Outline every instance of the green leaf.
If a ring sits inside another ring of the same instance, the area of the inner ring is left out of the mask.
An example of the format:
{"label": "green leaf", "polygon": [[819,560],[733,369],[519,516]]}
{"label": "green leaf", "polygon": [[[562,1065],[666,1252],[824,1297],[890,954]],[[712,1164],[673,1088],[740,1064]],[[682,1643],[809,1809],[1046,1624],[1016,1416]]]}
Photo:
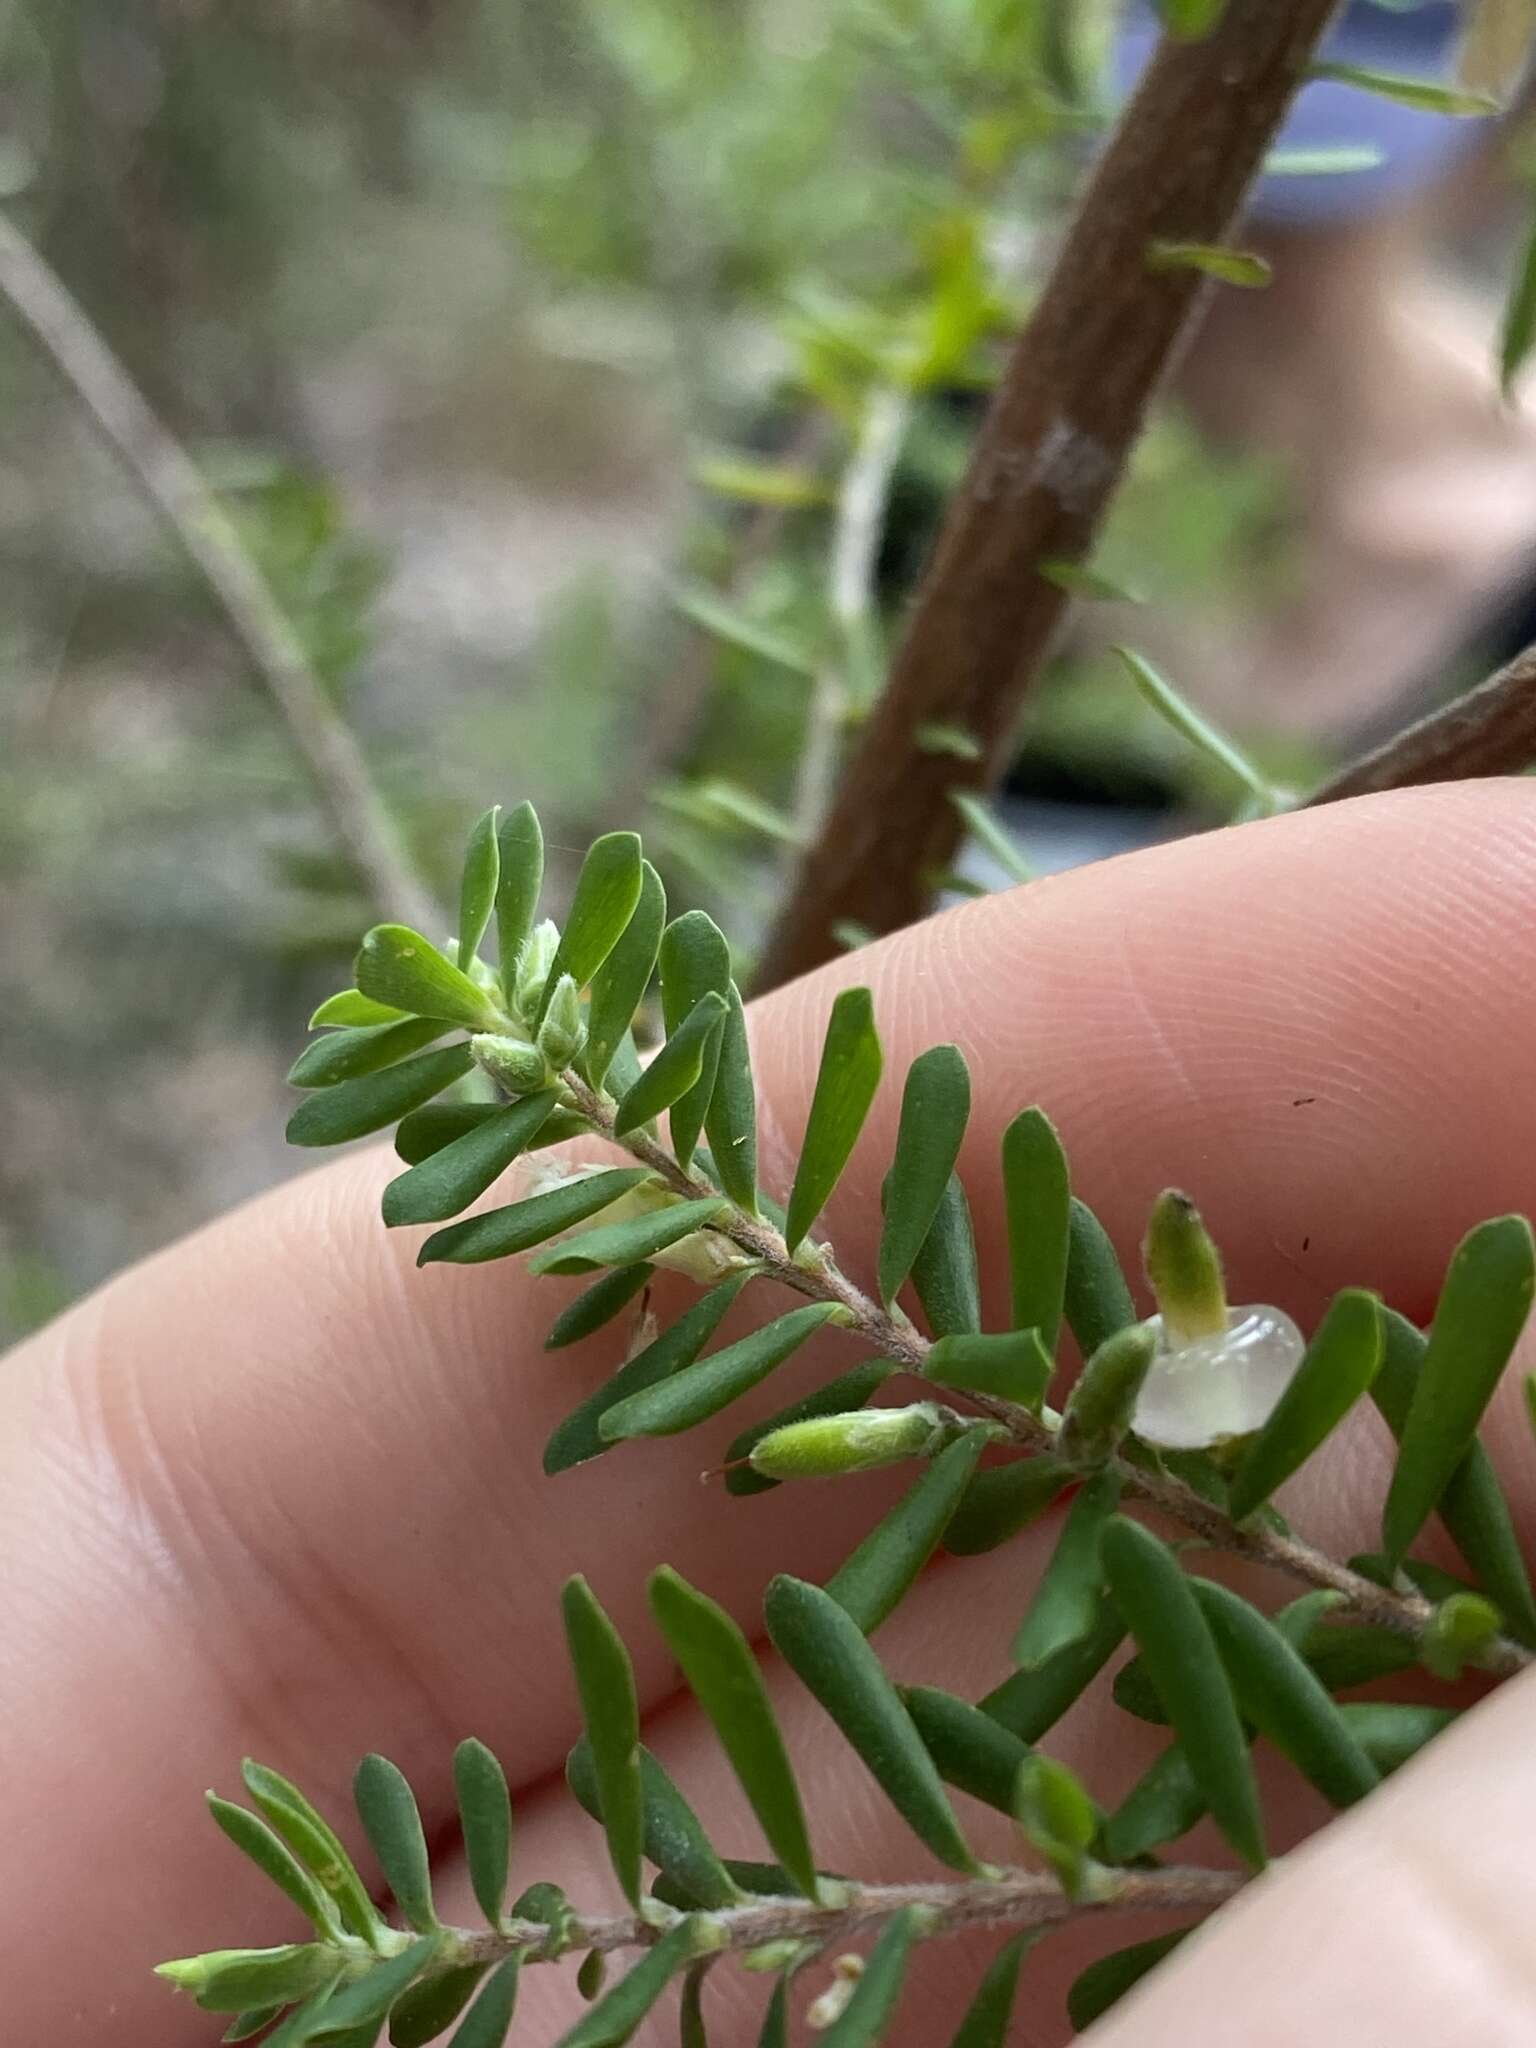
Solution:
{"label": "green leaf", "polygon": [[977,1867],[934,1767],[905,1707],[857,1624],[827,1591],[784,1574],[771,1581],[763,1608],[770,1638],[793,1670],[828,1713],[910,1827],[942,1862],[971,1874]]}
{"label": "green leaf", "polygon": [[678,1202],[620,1222],[598,1226],[563,1239],[529,1262],[534,1274],[584,1274],[606,1266],[624,1267],[656,1257],[683,1239],[725,1218],[729,1206],[721,1199],[704,1199],[690,1202]]}
{"label": "green leaf", "polygon": [[755,1445],[776,1430],[800,1422],[859,1410],[896,1369],[889,1360],[877,1359],[863,1362],[821,1388],[748,1427],[734,1439],[725,1453],[726,1490],[735,1495],[749,1495],[769,1490],[783,1482],[755,1471],[748,1461]]}
{"label": "green leaf", "polygon": [[506,1778],[498,1759],[488,1747],[474,1738],[466,1738],[455,1750],[453,1768],[464,1850],[474,1896],[493,1930],[502,1924],[510,1857],[512,1811]]}
{"label": "green leaf", "polygon": [[396,1154],[408,1165],[419,1164],[498,1113],[504,1105],[494,1102],[430,1104],[405,1116],[396,1129],[393,1143]]}
{"label": "green leaf", "polygon": [[1458,1711],[1449,1707],[1374,1701],[1346,1703],[1338,1708],[1352,1736],[1382,1775],[1388,1775],[1412,1759],[1427,1743],[1460,1718]]}
{"label": "green leaf", "polygon": [[1022,1963],[1039,1934],[1031,1928],[1014,1936],[999,1952],[991,1964],[949,2048],[1006,2048]]}
{"label": "green leaf", "polygon": [[1102,1472],[1089,1479],[1075,1498],[1054,1551],[1012,1643],[1013,1661],[1025,1670],[1034,1670],[1090,1632],[1099,1621],[1104,1580],[1100,1540],[1118,1505],[1122,1483],[1114,1472]]}
{"label": "green leaf", "polygon": [[594,840],[584,860],[535,1022],[541,1022],[549,997],[563,974],[570,974],[579,989],[585,989],[614,948],[639,903],[643,884],[641,841],[633,832],[614,832]]}
{"label": "green leaf", "polygon": [[[644,1853],[664,1876],[671,1879],[692,1907],[718,1911],[740,1903],[744,1895],[713,1848],[695,1812],[659,1761],[643,1745],[639,1752],[644,1821]],[[593,1818],[602,1821],[601,1795],[590,1742],[584,1737],[569,1754],[566,1776],[574,1797]]]}
{"label": "green leaf", "polygon": [[958,725],[944,721],[928,721],[918,727],[914,735],[918,748],[925,753],[968,761],[979,761],[982,757],[982,748],[975,735]]}
{"label": "green leaf", "polygon": [[1157,1351],[1157,1334],[1145,1324],[1132,1326],[1107,1339],[1087,1361],[1070,1394],[1057,1437],[1058,1454],[1078,1469],[1091,1469],[1111,1459],[1130,1430],[1134,1407]]}
{"label": "green leaf", "polygon": [[787,1212],[786,1241],[791,1254],[801,1244],[833,1193],[857,1141],[880,1081],[883,1060],[869,989],[855,988],[842,991],[833,1004],[808,1120]]}
{"label": "green leaf", "polygon": [[483,1990],[461,2023],[453,2038],[452,2048],[501,2048],[507,2038],[515,2011],[522,1958],[521,1953],[513,1953],[504,1959],[488,1979]]}
{"label": "green leaf", "polygon": [[776,665],[810,678],[817,669],[811,652],[788,637],[762,625],[704,586],[691,585],[677,588],[672,601],[685,617],[708,633]]}
{"label": "green leaf", "polygon": [[952,1694],[930,1687],[902,1688],[900,1696],[939,1775],[947,1783],[1003,1813],[1011,1814],[1019,1768],[1032,1754],[1030,1747],[989,1715]]}
{"label": "green leaf", "polygon": [[684,1168],[690,1163],[704,1124],[717,1073],[722,1032],[732,986],[730,952],[723,933],[707,914],[696,909],[673,921],[663,933],[659,949],[662,1003],[669,1044],[688,1027],[699,1005],[712,996],[721,1002],[719,1028],[710,1029],[703,1039],[697,1075],[689,1087],[656,1107],[670,1107],[670,1128],[675,1156]]}
{"label": "green leaf", "polygon": [[1096,1853],[1111,1864],[1133,1863],[1187,1834],[1208,1812],[1207,1803],[1182,1743],[1174,1742],[1158,1756],[1100,1828]]}
{"label": "green leaf", "polygon": [[552,1088],[496,1109],[453,1141],[388,1184],[382,1199],[383,1221],[391,1227],[443,1221],[461,1212],[491,1185],[535,1139],[558,1099]]}
{"label": "green leaf", "polygon": [[1497,100],[1484,94],[1459,91],[1422,77],[1399,75],[1346,63],[1319,61],[1310,66],[1310,78],[1345,84],[1417,110],[1461,117],[1487,117],[1500,111]]}
{"label": "green leaf", "polygon": [[1088,1851],[1098,1829],[1099,1813],[1075,1774],[1056,1760],[1039,1753],[1027,1757],[1019,1766],[1014,1793],[1014,1815],[1025,1836],[1049,1864],[1069,1899],[1078,1900],[1084,1895],[1091,1866]]}
{"label": "green leaf", "polygon": [[501,807],[495,805],[480,816],[469,837],[461,878],[457,952],[457,967],[467,971],[475,957],[494,910],[499,879],[500,859],[497,833]]}
{"label": "green leaf", "polygon": [[1047,559],[1036,564],[1036,572],[1043,580],[1083,600],[1134,604],[1144,601],[1142,597],[1101,572],[1083,564],[1061,559]]}
{"label": "green leaf", "polygon": [[666,1567],[648,1582],[652,1611],[689,1687],[715,1731],[770,1846],[799,1892],[812,1899],[817,1895],[816,1872],[801,1801],[760,1670],[742,1631],[722,1609]]}
{"label": "green leaf", "polygon": [[979,1270],[969,1205],[959,1178],[951,1175],[925,1239],[912,1265],[912,1282],[932,1334],[936,1339],[979,1332],[981,1325]]}
{"label": "green leaf", "polygon": [[329,1032],[306,1047],[286,1075],[287,1084],[296,1088],[324,1088],[387,1068],[442,1036],[446,1027],[437,1018],[414,1018]]}
{"label": "green leaf", "polygon": [[1385,150],[1373,144],[1341,144],[1334,146],[1279,148],[1270,151],[1263,161],[1263,175],[1267,177],[1348,175],[1377,168],[1387,160]]}
{"label": "green leaf", "polygon": [[335,1907],[327,1891],[264,1820],[242,1807],[222,1799],[211,1792],[206,1795],[210,1813],[221,1830],[313,1924],[322,1939],[334,1936],[338,1923]]}
{"label": "green leaf", "polygon": [[560,1313],[545,1340],[546,1351],[565,1348],[588,1337],[619,1315],[645,1286],[654,1269],[649,1263],[640,1262],[621,1266],[597,1279]]}
{"label": "green leaf", "polygon": [[971,1481],[942,1538],[946,1552],[958,1556],[980,1555],[995,1549],[1045,1513],[1077,1475],[1058,1459],[1038,1454],[981,1472]]}
{"label": "green leaf", "polygon": [[924,1376],[934,1384],[954,1390],[987,1394],[1038,1412],[1054,1365],[1037,1329],[1023,1328],[1009,1333],[946,1335],[933,1345],[924,1364]]}
{"label": "green leaf", "polygon": [[884,1226],[878,1257],[878,1283],[882,1302],[891,1305],[921,1252],[949,1187],[970,1113],[971,1091],[969,1072],[958,1047],[945,1043],[923,1053],[911,1064],[905,1085],[894,1158],[884,1189]]}
{"label": "green leaf", "polygon": [[632,1664],[621,1637],[583,1577],[569,1579],[561,1596],[566,1632],[594,1766],[610,1859],[626,1899],[639,1910],[644,1829],[643,1797],[640,1772],[638,1705]]}
{"label": "green leaf", "polygon": [[512,1005],[519,955],[533,928],[543,883],[544,851],[542,832],[534,807],[525,801],[509,812],[500,824],[498,835],[498,878],[495,908],[501,976],[505,1000]]}
{"label": "green leaf", "polygon": [[1375,1296],[1361,1290],[1347,1290],[1336,1297],[1309,1345],[1302,1364],[1271,1415],[1247,1449],[1229,1488],[1229,1513],[1241,1521],[1270,1497],[1324,1442],[1375,1378],[1384,1352],[1380,1303]]}
{"label": "green leaf", "polygon": [[347,988],[330,997],[315,1010],[309,1020],[307,1028],[313,1031],[325,1027],[368,1027],[397,1023],[404,1020],[406,1013],[391,1005],[380,1003],[352,988]]}
{"label": "green leaf", "polygon": [[905,1907],[887,1922],[844,2011],[820,2037],[824,2048],[872,2048],[883,2039],[893,2017],[902,1990],[911,1951],[923,1932],[923,1918],[919,1908]]}
{"label": "green leaf", "polygon": [[1391,1557],[1402,1558],[1438,1502],[1475,1439],[1479,1422],[1526,1322],[1536,1282],[1536,1248],[1526,1219],[1511,1215],[1477,1226],[1454,1253],[1440,1297],[1424,1358],[1401,1434],[1400,1448],[1383,1515],[1383,1542]]}
{"label": "green leaf", "polygon": [[1273,267],[1268,261],[1255,253],[1221,245],[1155,239],[1148,246],[1146,258],[1148,268],[1155,272],[1194,270],[1223,283],[1247,289],[1263,289],[1272,281]]}
{"label": "green leaf", "polygon": [[392,2007],[389,2018],[389,2038],[394,2048],[428,2048],[458,2019],[485,1975],[488,1964],[474,1963],[451,1967],[410,1987]]}
{"label": "green leaf", "polygon": [[1070,1194],[1067,1161],[1055,1128],[1040,1108],[1029,1108],[1010,1123],[1002,1139],[1002,1168],[1012,1293],[1012,1325],[1017,1330],[1036,1329],[1046,1350],[1054,1353],[1063,1309],[1070,1220]]}
{"label": "green leaf", "polygon": [[827,1583],[826,1591],[868,1636],[896,1609],[931,1557],[989,1439],[986,1428],[970,1429],[936,1457],[914,1486],[877,1525]]}
{"label": "green leaf", "polygon": [[278,1834],[334,1900],[346,1930],[374,1944],[381,1919],[361,1877],[337,1834],[297,1788],[273,1769],[246,1758],[241,1769],[246,1790]]}
{"label": "green leaf", "polygon": [[789,1979],[786,1973],[780,1976],[766,2010],[756,2048],[789,2048],[788,2021],[788,2001]]}
{"label": "green leaf", "polygon": [[1348,1627],[1324,1625],[1307,1638],[1302,1647],[1304,1657],[1327,1691],[1334,1694],[1413,1668],[1419,1659],[1412,1639],[1395,1631],[1375,1626]]}
{"label": "green leaf", "polygon": [[576,1913],[561,1886],[545,1881],[538,1881],[524,1890],[514,1901],[509,1918],[534,1921],[550,1930],[536,1952],[540,1960],[551,1960],[565,1955],[576,1943]]}
{"label": "green leaf", "polygon": [[1227,1675],[1201,1607],[1175,1556],[1162,1542],[1135,1522],[1117,1515],[1104,1527],[1100,1549],[1110,1591],[1137,1642],[1144,1663],[1173,1726],[1191,1760],[1207,1804],[1227,1840],[1251,1868],[1262,1868],[1266,1860],[1261,1813],[1248,1749]]}
{"label": "green leaf", "polygon": [[728,988],[728,1011],[721,1030],[717,1068],[704,1124],[720,1185],[731,1199],[749,1215],[758,1215],[756,1116],[755,1088],[751,1069],[749,1042],[741,993],[733,980]]}
{"label": "green leaf", "polygon": [[595,2000],[603,1989],[607,1972],[607,1957],[605,1951],[591,1950],[583,1959],[578,1968],[576,1982],[579,1995],[589,2003]]}
{"label": "green leaf", "polygon": [[1069,1203],[1069,1239],[1064,1295],[1064,1315],[1084,1359],[1092,1355],[1106,1340],[1137,1321],[1136,1309],[1111,1240],[1093,1210],[1075,1196]]}
{"label": "green leaf", "polygon": [[221,2037],[221,2041],[226,2044],[243,2042],[264,2031],[282,2012],[284,2008],[280,2003],[269,2006],[249,2009],[236,2015],[229,2027]]}
{"label": "green leaf", "polygon": [[1220,22],[1226,10],[1226,0],[1157,0],[1158,11],[1170,35],[1180,40],[1199,40],[1211,33]]}
{"label": "green leaf", "polygon": [[980,1709],[1029,1744],[1038,1742],[1082,1695],[1124,1640],[1125,1625],[1111,1602],[1104,1598],[1088,1631],[1031,1670],[1017,1672],[979,1701]]}
{"label": "green leaf", "polygon": [[702,2001],[707,1965],[694,1964],[685,1977],[680,2008],[680,2048],[708,2048]]}
{"label": "green leaf", "polygon": [[1011,837],[983,800],[968,792],[952,789],[949,793],[950,802],[963,819],[978,844],[1001,868],[1011,884],[1023,884],[1033,880],[1033,872]]}
{"label": "green leaf", "polygon": [[504,1206],[453,1224],[429,1238],[418,1253],[418,1266],[441,1262],[474,1264],[523,1252],[600,1212],[650,1176],[647,1168],[611,1169],[557,1186],[514,1204]]}
{"label": "green leaf", "polygon": [[1099,1959],[1082,1972],[1068,1992],[1067,2005],[1071,2024],[1078,2033],[1084,2033],[1176,1948],[1190,1930],[1184,1929],[1140,1942]]}
{"label": "green leaf", "polygon": [[686,1919],[666,1933],[560,2040],[556,2048],[624,2048],[672,1980],[695,1958],[696,1930]]}
{"label": "green leaf", "polygon": [[327,1944],[308,1942],[265,1949],[218,1951],[157,1966],[156,1974],[191,1993],[205,2010],[236,2013],[261,2004],[285,2004],[305,1997],[331,1981],[342,1966],[341,1955]]}
{"label": "green leaf", "polygon": [[377,1753],[365,1757],[354,1775],[353,1793],[358,1814],[390,1889],[409,1924],[422,1934],[435,1931],[439,1924],[432,1900],[430,1868],[420,1815],[411,1788],[398,1767]]}
{"label": "green leaf", "polygon": [[544,1470],[551,1475],[573,1468],[614,1447],[601,1433],[601,1422],[609,1410],[631,1396],[656,1385],[692,1363],[709,1340],[751,1275],[742,1271],[713,1288],[599,1388],[556,1428],[544,1452]]}
{"label": "green leaf", "polygon": [[679,1433],[706,1421],[764,1380],[839,1311],[837,1304],[813,1303],[792,1311],[733,1344],[610,1406],[598,1425],[604,1441]]}
{"label": "green leaf", "polygon": [[[679,1102],[694,1089],[705,1069],[718,1058],[718,1041],[728,1010],[727,999],[712,991],[702,997],[680,1027],[669,1037],[645,1070],[620,1099],[615,1116],[615,1132],[621,1136],[646,1123]],[[679,1153],[680,1163],[688,1164]]]}
{"label": "green leaf", "polygon": [[482,989],[424,936],[403,925],[387,924],[374,927],[365,935],[353,969],[360,992],[421,1017],[437,1018],[473,1031],[496,1030],[503,1020]]}
{"label": "green leaf", "polygon": [[1515,277],[1505,301],[1499,341],[1499,362],[1501,389],[1507,401],[1512,398],[1516,382],[1536,342],[1536,220],[1533,221],[1526,238]]}
{"label": "green leaf", "polygon": [[421,1106],[466,1074],[473,1061],[468,1047],[463,1043],[420,1054],[373,1074],[346,1081],[306,1098],[291,1115],[285,1132],[289,1143],[315,1147],[342,1143],[372,1133]]}
{"label": "green leaf", "polygon": [[1351,1805],[1376,1788],[1380,1776],[1350,1732],[1333,1699],[1283,1633],[1267,1617],[1235,1593],[1201,1578],[1190,1582],[1210,1626],[1241,1712],[1336,1808]]}
{"label": "green leaf", "polygon": [[382,2023],[397,1999],[423,1974],[439,1952],[445,1938],[440,1929],[388,1959],[372,1963],[365,1975],[345,1984],[331,1995],[318,2019],[305,2030],[305,2041],[333,2040],[352,2035],[356,2031]]}
{"label": "green leaf", "polygon": [[1266,815],[1279,808],[1278,794],[1236,744],[1200,714],[1149,661],[1129,648],[1121,646],[1113,650],[1125,666],[1140,695],[1193,748],[1234,782],[1239,790]]}
{"label": "green leaf", "polygon": [[593,979],[587,1021],[587,1041],[579,1065],[593,1088],[601,1088],[618,1047],[630,1031],[647,989],[656,963],[666,916],[666,897],[661,879],[649,862],[642,862],[640,894],[632,917]]}
{"label": "green leaf", "polygon": [[[1456,1545],[1504,1616],[1508,1628],[1526,1644],[1536,1644],[1536,1599],[1506,1496],[1485,1449],[1475,1440],[1447,1483],[1437,1506],[1440,1518]],[[1401,1438],[1427,1348],[1424,1336],[1403,1317],[1391,1310],[1383,1312],[1385,1346],[1381,1368],[1371,1390],[1374,1401],[1395,1436]]]}

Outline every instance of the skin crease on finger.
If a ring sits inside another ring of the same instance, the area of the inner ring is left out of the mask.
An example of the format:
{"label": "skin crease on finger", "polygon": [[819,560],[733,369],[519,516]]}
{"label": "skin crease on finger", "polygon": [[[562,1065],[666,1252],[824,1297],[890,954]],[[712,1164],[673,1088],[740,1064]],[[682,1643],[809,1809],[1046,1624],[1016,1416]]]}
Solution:
{"label": "skin crease on finger", "polygon": [[[165,1952],[286,1934],[197,1807],[202,1782],[232,1785],[240,1753],[254,1749],[335,1802],[360,1751],[383,1747],[420,1781],[431,1826],[448,1823],[448,1748],[473,1728],[531,1782],[559,1763],[572,1717],[556,1618],[559,1579],[584,1567],[634,1645],[646,1702],[665,1701],[672,1679],[641,1602],[644,1570],[666,1558],[749,1618],[772,1568],[824,1576],[872,1517],[862,1488],[819,1488],[814,1517],[792,1488],[743,1509],[696,1484],[739,1418],[676,1444],[639,1446],[556,1482],[536,1469],[547,1429],[605,1369],[601,1345],[547,1359],[534,1348],[558,1294],[506,1267],[414,1273],[409,1245],[376,1223],[376,1194],[389,1166],[376,1152],[322,1170],[129,1274],[13,1356],[0,1432],[0,1605],[8,1635],[0,1683],[0,1758],[14,1792],[5,1851],[9,2016],[23,2034],[60,2043],[95,2040],[108,2004],[122,2043],[203,2041],[209,2029],[144,1975]],[[1536,789],[1506,782],[1405,795],[1296,816],[1113,863],[958,912],[758,1006],[753,1021],[771,1170],[800,1126],[835,985],[871,977],[889,1060],[884,1105],[828,1221],[847,1263],[862,1271],[905,1060],[937,1037],[960,1042],[976,1074],[977,1112],[966,1167],[987,1250],[997,1131],[1017,1106],[1039,1099],[1064,1129],[1078,1183],[1129,1253],[1158,1186],[1187,1185],[1230,1250],[1235,1299],[1275,1299],[1309,1319],[1331,1287],[1359,1281],[1422,1315],[1453,1239],[1482,1214],[1529,1205],[1536,1099],[1526,1071],[1536,905]],[[111,1872],[111,1912],[79,1920],[76,1901]],[[69,1917],[65,1990],[48,1943]]]}

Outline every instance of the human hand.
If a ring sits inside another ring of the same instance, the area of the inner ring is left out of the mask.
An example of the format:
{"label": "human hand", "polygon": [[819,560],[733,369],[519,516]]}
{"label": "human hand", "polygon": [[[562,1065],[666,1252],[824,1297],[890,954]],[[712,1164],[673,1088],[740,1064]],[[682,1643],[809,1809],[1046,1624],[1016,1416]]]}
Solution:
{"label": "human hand", "polygon": [[[729,1841],[758,1847],[713,1740],[684,1702],[643,1602],[645,1573],[666,1560],[753,1626],[771,1572],[825,1577],[873,1520],[881,1478],[726,1502],[697,1476],[729,1433],[634,1446],[553,1482],[538,1470],[547,1431],[613,1363],[599,1340],[571,1354],[540,1351],[553,1293],[515,1267],[413,1269],[414,1234],[386,1235],[375,1200],[392,1162],[375,1150],[303,1178],[118,1279],[0,1365],[0,1758],[5,2024],[17,2040],[192,2048],[218,2027],[148,1975],[164,1955],[287,1936],[271,1894],[198,1811],[202,1785],[232,1786],[247,1751],[284,1770],[339,1816],[355,1759],[377,1747],[408,1771],[441,1847],[443,1907],[473,1918],[451,1844],[453,1742],[479,1733],[515,1774],[514,1875],[557,1877],[584,1906],[613,1900],[601,1839],[555,1782],[576,1723],[557,1595],[567,1573],[584,1570],[633,1647],[650,1742]],[[1423,1317],[1456,1237],[1490,1212],[1531,1206],[1536,1112],[1529,1047],[1536,946],[1536,790],[1518,782],[1430,791],[1294,816],[1037,884],[905,934],[756,1007],[754,1033],[769,1183],[802,1123],[834,987],[870,979],[893,1072],[936,1037],[961,1043],[977,1081],[967,1167],[984,1259],[999,1271],[999,1219],[990,1213],[997,1131],[1021,1104],[1039,1099],[1061,1126],[1080,1186],[1126,1249],[1161,1185],[1189,1186],[1227,1252],[1237,1298],[1279,1301],[1308,1323],[1337,1285],[1368,1284]],[[1320,1841],[1258,1883],[1094,2037],[1139,2048],[1497,2044],[1531,2036],[1528,1685],[1515,1682]],[[989,1558],[938,1566],[880,1634],[881,1655],[899,1676],[978,1693],[1001,1676],[997,1617],[1017,1614],[1055,1532],[1049,1522]],[[822,1860],[869,1877],[915,1874],[911,1838],[802,1692],[777,1688]],[[1339,1555],[1366,1544],[1389,1470],[1385,1439],[1361,1416],[1297,1483],[1296,1521]],[[1106,1797],[1141,1771],[1157,1734],[1089,1699],[1052,1743]],[[1061,1989],[1092,1952],[1154,1929],[1120,1923],[1052,1937],[1029,1962],[1019,2039],[1062,2039]],[[900,2042],[942,2042],[979,1976],[984,1950],[953,1942],[918,1958]],[[866,1263],[895,1102],[885,1099],[827,1222],[846,1264]],[[1536,1530],[1536,1465],[1511,1378],[1488,1424],[1528,1540]],[[577,2007],[570,1971],[526,1970],[515,2040],[552,2041]],[[710,1980],[713,2040],[751,2042],[763,1983],[723,1969]],[[1276,1836],[1297,1837],[1321,1816],[1279,1769],[1265,1788]],[[1004,1824],[981,1816],[974,1839],[1007,1855]]]}

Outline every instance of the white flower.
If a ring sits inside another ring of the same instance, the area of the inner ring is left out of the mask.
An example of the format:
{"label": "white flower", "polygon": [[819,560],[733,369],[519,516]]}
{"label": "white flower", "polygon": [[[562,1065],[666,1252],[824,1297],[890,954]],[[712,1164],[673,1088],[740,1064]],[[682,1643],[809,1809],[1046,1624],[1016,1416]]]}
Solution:
{"label": "white flower", "polygon": [[1170,1348],[1160,1315],[1152,1317],[1147,1326],[1159,1333],[1159,1349],[1139,1394],[1131,1423],[1135,1434],[1151,1446],[1179,1450],[1202,1449],[1255,1432],[1268,1420],[1302,1362],[1306,1343],[1293,1320],[1277,1308],[1259,1305],[1228,1310],[1226,1330]]}

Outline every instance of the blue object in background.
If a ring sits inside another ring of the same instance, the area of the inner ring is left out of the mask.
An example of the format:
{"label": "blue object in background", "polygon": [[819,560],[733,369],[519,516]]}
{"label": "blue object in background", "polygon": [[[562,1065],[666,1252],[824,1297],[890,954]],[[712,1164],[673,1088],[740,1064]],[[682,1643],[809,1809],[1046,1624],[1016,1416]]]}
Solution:
{"label": "blue object in background", "polygon": [[[1380,153],[1382,161],[1373,168],[1316,175],[1267,176],[1261,180],[1250,203],[1248,218],[1279,228],[1343,223],[1399,202],[1444,174],[1483,138],[1483,121],[1422,112],[1332,81],[1318,81],[1304,86],[1275,147],[1287,150],[1328,150],[1365,145]],[[1390,0],[1352,0],[1322,51],[1327,60],[1444,83],[1451,77],[1463,12],[1455,0],[1423,0],[1416,6]],[[1112,71],[1117,91],[1129,93],[1158,40],[1159,24],[1151,0],[1138,0],[1117,45]]]}

